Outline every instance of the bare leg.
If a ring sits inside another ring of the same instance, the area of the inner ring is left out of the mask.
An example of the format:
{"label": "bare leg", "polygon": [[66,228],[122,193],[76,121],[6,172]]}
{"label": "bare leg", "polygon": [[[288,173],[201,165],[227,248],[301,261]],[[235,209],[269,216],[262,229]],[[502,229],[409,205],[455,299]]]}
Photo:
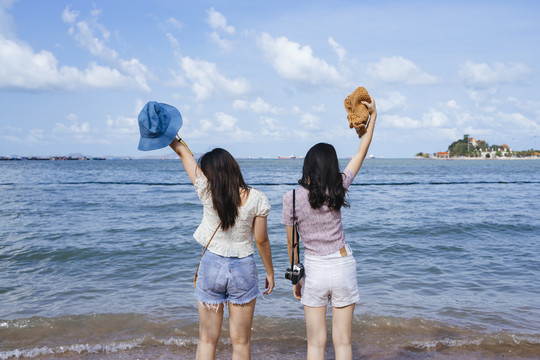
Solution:
{"label": "bare leg", "polygon": [[223,318],[224,308],[224,304],[216,305],[210,305],[206,307],[199,302],[198,301],[199,321],[199,342],[197,347],[196,360],[211,360],[215,359],[216,346],[219,340]]}
{"label": "bare leg", "polygon": [[355,306],[355,303],[347,306],[339,308],[335,307],[332,307],[332,335],[335,352],[336,360],[352,360],[351,334],[352,332],[352,323]]}
{"label": "bare leg", "polygon": [[327,335],[326,324],[326,312],[327,308],[326,306],[320,307],[312,307],[304,306],[304,310],[306,319],[307,345],[307,360],[324,360],[324,355]]}
{"label": "bare leg", "polygon": [[236,305],[229,302],[229,316],[230,334],[233,350],[232,360],[250,360],[250,350],[251,328],[252,325],[256,299],[255,299],[248,303],[241,305]]}

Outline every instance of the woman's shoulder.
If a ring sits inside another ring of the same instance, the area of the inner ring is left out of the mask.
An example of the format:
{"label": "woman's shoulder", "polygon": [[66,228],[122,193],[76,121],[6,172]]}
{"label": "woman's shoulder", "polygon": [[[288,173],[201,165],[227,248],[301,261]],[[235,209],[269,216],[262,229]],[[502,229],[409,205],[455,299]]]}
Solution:
{"label": "woman's shoulder", "polygon": [[292,203],[293,193],[294,191],[296,200],[300,199],[301,198],[305,198],[309,192],[310,191],[302,186],[299,186],[295,188],[287,191],[283,196],[283,201],[286,203]]}
{"label": "woman's shoulder", "polygon": [[210,201],[211,197],[208,180],[206,176],[204,175],[202,171],[200,171],[199,173],[198,171],[194,184],[195,190],[199,197],[203,203]]}
{"label": "woman's shoulder", "polygon": [[252,196],[256,198],[261,198],[259,197],[267,198],[267,196],[260,190],[256,188],[252,187],[250,189],[250,197]]}
{"label": "woman's shoulder", "polygon": [[285,193],[283,196],[284,199],[291,198],[292,198],[293,189],[292,189],[290,190],[289,190],[286,192]]}
{"label": "woman's shoulder", "polygon": [[251,188],[248,201],[246,204],[247,207],[255,210],[256,216],[267,216],[271,208],[268,198],[263,192],[255,188]]}
{"label": "woman's shoulder", "polygon": [[208,184],[208,180],[207,178],[202,171],[197,171],[196,174],[195,182],[194,183],[195,187],[206,187]]}

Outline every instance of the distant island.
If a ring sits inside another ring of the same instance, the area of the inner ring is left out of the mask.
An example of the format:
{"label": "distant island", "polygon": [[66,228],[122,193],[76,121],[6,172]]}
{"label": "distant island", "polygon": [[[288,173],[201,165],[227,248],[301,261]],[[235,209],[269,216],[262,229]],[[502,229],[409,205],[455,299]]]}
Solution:
{"label": "distant island", "polygon": [[40,160],[59,161],[82,160],[96,160],[119,159],[132,159],[128,157],[108,156],[91,156],[80,154],[67,154],[69,155],[49,156],[20,156],[16,155],[8,156],[0,156],[0,160]]}
{"label": "distant island", "polygon": [[455,141],[449,145],[447,151],[442,151],[434,153],[433,154],[420,152],[414,156],[421,159],[430,158],[440,159],[461,158],[494,159],[501,158],[540,158],[540,151],[534,149],[518,151],[512,150],[507,144],[497,145],[490,145],[484,140],[478,140],[465,134],[462,139]]}
{"label": "distant island", "polygon": [[78,153],[72,153],[67,155],[47,156],[20,156],[16,155],[6,156],[0,156],[0,160],[44,160],[57,161],[84,160],[122,160],[145,159],[157,159],[164,160],[175,159],[179,159],[178,154],[152,155],[148,155],[140,157],[122,156],[113,155],[97,156],[91,156]]}

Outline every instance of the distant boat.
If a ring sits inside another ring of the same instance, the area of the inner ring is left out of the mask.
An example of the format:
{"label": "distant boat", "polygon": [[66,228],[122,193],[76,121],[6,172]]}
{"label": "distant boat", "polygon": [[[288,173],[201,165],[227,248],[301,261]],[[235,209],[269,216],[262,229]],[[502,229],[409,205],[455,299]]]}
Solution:
{"label": "distant boat", "polygon": [[375,155],[371,154],[367,157],[370,159],[374,159],[375,157]]}
{"label": "distant boat", "polygon": [[291,156],[278,156],[278,159],[294,159],[298,158],[294,155],[289,155]]}

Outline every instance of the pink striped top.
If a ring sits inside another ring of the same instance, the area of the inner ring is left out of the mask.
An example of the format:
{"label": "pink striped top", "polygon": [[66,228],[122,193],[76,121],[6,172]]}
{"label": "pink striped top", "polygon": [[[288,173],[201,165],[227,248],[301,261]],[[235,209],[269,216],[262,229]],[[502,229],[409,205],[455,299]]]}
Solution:
{"label": "pink striped top", "polygon": [[[306,255],[315,255],[322,256],[334,253],[345,245],[345,236],[343,229],[341,218],[341,211],[337,211],[330,209],[325,205],[318,209],[313,209],[309,203],[308,197],[309,191],[305,188],[301,186],[296,189],[295,209],[300,237],[304,246]],[[289,226],[293,226],[292,203],[292,189],[283,196],[283,203],[282,224]],[[350,170],[346,169],[343,173],[343,186],[347,190],[355,177]]]}

